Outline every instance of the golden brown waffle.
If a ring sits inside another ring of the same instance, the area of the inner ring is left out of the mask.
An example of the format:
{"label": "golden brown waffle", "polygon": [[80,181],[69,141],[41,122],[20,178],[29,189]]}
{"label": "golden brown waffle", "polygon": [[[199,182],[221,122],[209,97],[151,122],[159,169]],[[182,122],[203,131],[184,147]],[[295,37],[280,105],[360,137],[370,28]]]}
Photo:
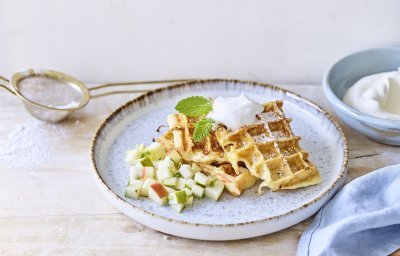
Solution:
{"label": "golden brown waffle", "polygon": [[198,164],[204,173],[208,174],[224,183],[226,189],[234,196],[238,196],[246,189],[254,185],[258,179],[250,174],[250,173],[246,168],[240,167],[239,170],[239,174],[236,174],[231,164],[227,163],[228,164],[223,164],[219,166],[215,166],[207,164]]}
{"label": "golden brown waffle", "polygon": [[193,134],[196,122],[200,119],[188,117],[182,114],[169,114],[168,117],[168,123],[171,133],[172,131],[174,148],[179,152],[184,160],[189,162],[204,163],[226,163],[227,161],[225,154],[223,150],[219,144],[216,137],[214,133],[212,133],[201,142],[194,142],[193,138]]}
{"label": "golden brown waffle", "polygon": [[264,112],[258,115],[256,123],[239,129],[235,131],[230,131],[223,127],[219,127],[215,133],[219,143],[225,151],[228,160],[231,164],[237,174],[240,172],[240,166],[245,166],[254,176],[264,180],[260,187],[268,186],[271,190],[292,189],[313,185],[322,182],[317,168],[308,159],[308,154],[302,150],[299,144],[300,137],[294,136],[289,124],[290,120],[285,118],[282,108],[282,101],[273,101],[264,104]]}
{"label": "golden brown waffle", "polygon": [[[201,168],[203,172],[223,182],[228,192],[234,196],[238,196],[246,189],[254,185],[258,178],[254,177],[250,173],[246,168],[240,167],[239,170],[239,174],[236,174],[231,164],[227,163],[222,164],[218,165],[214,164],[213,165],[209,164],[196,162],[197,165]],[[162,144],[164,148],[168,151],[174,148],[174,138],[171,130],[167,132],[167,133],[160,137],[155,140]],[[192,162],[194,161],[189,161],[185,160],[185,162]]]}

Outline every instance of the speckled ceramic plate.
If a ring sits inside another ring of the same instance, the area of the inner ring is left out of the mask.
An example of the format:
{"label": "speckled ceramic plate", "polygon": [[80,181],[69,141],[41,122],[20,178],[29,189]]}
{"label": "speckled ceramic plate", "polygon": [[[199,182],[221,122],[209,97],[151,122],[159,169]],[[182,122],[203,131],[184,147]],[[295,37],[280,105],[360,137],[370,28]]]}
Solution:
{"label": "speckled ceramic plate", "polygon": [[[274,232],[291,226],[314,214],[342,185],[346,175],[348,157],[347,144],[341,129],[328,113],[313,103],[295,94],[277,87],[260,83],[232,80],[206,80],[170,86],[148,93],[127,103],[115,111],[102,123],[93,140],[91,156],[94,168],[94,177],[100,189],[114,206],[133,219],[156,230],[173,235],[195,239],[212,240],[230,240],[254,237]],[[192,206],[186,208],[182,214],[177,214],[169,207],[161,207],[146,198],[138,200],[132,200],[124,197],[124,190],[127,183],[129,170],[124,161],[125,151],[140,143],[150,144],[153,138],[161,135],[155,130],[161,125],[166,124],[166,116],[175,111],[174,107],[180,99],[194,95],[202,95],[207,97],[228,96],[237,96],[243,93],[248,97],[259,102],[283,99],[285,115],[294,119],[291,125],[295,134],[301,136],[301,147],[310,153],[310,158],[318,168],[323,180],[321,184],[292,191],[256,193],[257,185],[236,198],[227,193],[223,194],[219,202],[214,202],[208,199],[196,200]]]}

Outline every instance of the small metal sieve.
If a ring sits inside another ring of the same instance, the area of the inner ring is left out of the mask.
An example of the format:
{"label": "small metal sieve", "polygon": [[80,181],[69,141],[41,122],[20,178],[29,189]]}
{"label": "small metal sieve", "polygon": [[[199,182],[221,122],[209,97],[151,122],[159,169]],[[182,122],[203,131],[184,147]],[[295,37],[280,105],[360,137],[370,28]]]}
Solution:
{"label": "small metal sieve", "polygon": [[[82,108],[88,104],[91,98],[96,98],[113,94],[140,92],[145,92],[150,90],[118,90],[95,94],[91,93],[97,90],[109,87],[116,86],[169,83],[189,81],[194,79],[185,79],[132,82],[102,84],[94,87],[88,88],[84,83],[73,77],[63,73],[56,71],[41,69],[29,69],[16,73],[12,76],[11,81],[5,78],[0,76],[0,81],[4,82],[0,86],[21,99],[27,111],[34,117],[41,120],[53,122],[61,121],[71,113]],[[9,84],[11,88],[7,87],[4,83]]]}

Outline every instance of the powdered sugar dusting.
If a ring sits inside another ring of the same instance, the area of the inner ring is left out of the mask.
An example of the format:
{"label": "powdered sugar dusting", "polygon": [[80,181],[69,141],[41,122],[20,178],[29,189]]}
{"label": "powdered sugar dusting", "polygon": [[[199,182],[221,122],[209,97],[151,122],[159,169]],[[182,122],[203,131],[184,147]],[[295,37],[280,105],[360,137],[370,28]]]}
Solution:
{"label": "powdered sugar dusting", "polygon": [[37,120],[33,120],[22,124],[20,124],[0,130],[1,134],[6,136],[1,136],[0,143],[0,165],[23,170],[35,170],[43,164],[47,162],[53,154],[54,150],[55,141],[62,141],[69,137],[68,132],[62,125],[43,122]]}

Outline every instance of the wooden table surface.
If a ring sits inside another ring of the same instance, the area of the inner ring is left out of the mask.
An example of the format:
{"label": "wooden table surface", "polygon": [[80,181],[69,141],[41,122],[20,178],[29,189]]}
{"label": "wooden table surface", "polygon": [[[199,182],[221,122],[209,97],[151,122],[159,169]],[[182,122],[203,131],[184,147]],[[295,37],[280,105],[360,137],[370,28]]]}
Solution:
{"label": "wooden table surface", "polygon": [[[148,228],[130,219],[116,209],[104,198],[93,179],[89,156],[89,149],[92,137],[100,122],[120,105],[136,95],[116,95],[94,100],[86,108],[75,113],[69,119],[57,124],[51,124],[34,120],[22,107],[21,102],[4,91],[0,91],[0,168],[0,255],[154,255],[204,255],[295,255],[299,237],[310,222],[312,217],[290,228],[273,234],[251,239],[227,242],[211,242],[190,240],[166,235]],[[346,134],[350,149],[349,169],[347,182],[379,168],[400,162],[400,148],[379,144],[368,139],[340,122]],[[331,112],[320,85],[293,85],[284,87],[312,100]]]}

